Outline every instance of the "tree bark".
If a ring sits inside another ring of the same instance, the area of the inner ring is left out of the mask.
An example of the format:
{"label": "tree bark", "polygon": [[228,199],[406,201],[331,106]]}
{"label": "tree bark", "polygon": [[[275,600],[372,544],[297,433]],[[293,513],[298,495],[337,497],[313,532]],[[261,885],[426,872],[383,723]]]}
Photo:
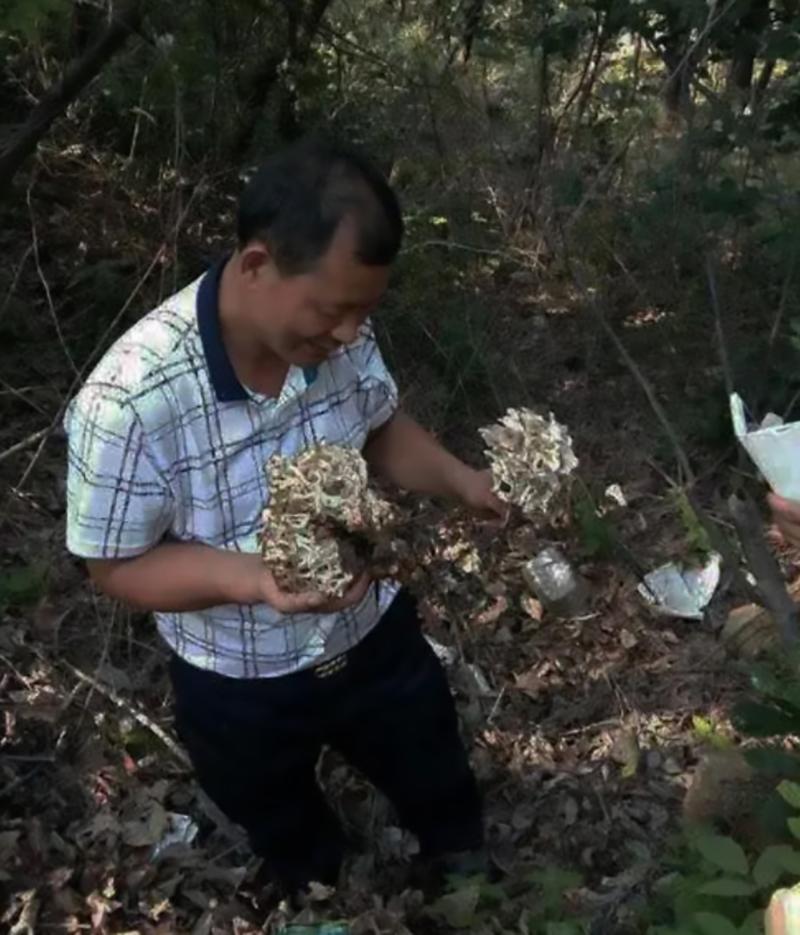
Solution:
{"label": "tree bark", "polygon": [[728,79],[729,90],[738,92],[746,102],[749,96],[753,79],[754,65],[764,32],[768,28],[770,15],[769,0],[753,0],[735,26],[735,38]]}
{"label": "tree bark", "polygon": [[233,144],[233,155],[237,158],[242,158],[252,145],[261,115],[267,102],[276,89],[281,93],[278,103],[278,133],[285,141],[300,135],[300,129],[296,116],[296,96],[293,88],[283,81],[281,73],[284,68],[297,72],[306,64],[310,55],[323,18],[332,0],[310,0],[309,4],[288,3],[283,5],[286,17],[285,38],[277,41],[275,49],[267,55],[248,81],[245,93],[245,110],[240,120]]}
{"label": "tree bark", "polygon": [[47,90],[24,124],[5,141],[0,149],[0,195],[7,190],[16,173],[31,154],[56,120],[63,115],[67,108],[102,70],[107,63],[125,44],[133,31],[137,28],[141,13],[141,0],[128,0],[119,5],[94,43],[90,45],[84,55],[69,66],[59,82]]}
{"label": "tree bark", "polygon": [[757,508],[750,497],[743,498],[733,494],[728,501],[729,509],[740,540],[747,563],[761,593],[763,605],[770,611],[778,627],[784,646],[796,646],[800,637],[800,630],[798,622],[798,610],[787,590],[785,581],[777,561],[769,550],[763,537],[761,520]]}

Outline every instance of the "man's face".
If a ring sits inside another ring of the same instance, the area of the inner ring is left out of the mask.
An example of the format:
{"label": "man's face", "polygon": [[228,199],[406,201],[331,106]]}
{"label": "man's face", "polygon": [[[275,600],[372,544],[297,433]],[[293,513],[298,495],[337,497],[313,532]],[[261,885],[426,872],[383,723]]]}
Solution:
{"label": "man's face", "polygon": [[354,231],[346,222],[337,231],[328,250],[310,271],[292,276],[280,276],[265,248],[258,244],[245,248],[241,259],[244,271],[242,310],[255,338],[285,362],[301,366],[310,366],[320,363],[338,348],[354,341],[363,322],[376,308],[387,287],[390,267],[367,266],[356,259]]}

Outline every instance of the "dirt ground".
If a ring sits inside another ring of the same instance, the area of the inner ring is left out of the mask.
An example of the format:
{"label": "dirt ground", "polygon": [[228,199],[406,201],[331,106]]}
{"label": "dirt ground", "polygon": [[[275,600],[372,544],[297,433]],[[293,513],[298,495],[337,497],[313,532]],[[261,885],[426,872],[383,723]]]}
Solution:
{"label": "dirt ground", "polygon": [[[80,564],[64,553],[64,443],[59,433],[7,455],[8,449],[49,425],[78,379],[53,322],[57,320],[76,362],[84,359],[139,278],[151,273],[116,327],[132,322],[153,299],[194,276],[221,247],[231,202],[215,195],[192,212],[193,188],[168,188],[141,204],[118,190],[107,166],[89,170],[77,156],[38,178],[29,210],[23,197],[0,230],[8,265],[0,298],[0,464],[2,572],[10,582],[0,600],[0,885],[5,923],[16,933],[63,931],[170,933],[274,931],[284,916],[252,882],[256,865],[236,829],[226,826],[198,793],[172,730],[165,650],[149,621],[92,593]],[[581,874],[571,896],[598,932],[624,932],[628,909],[640,898],[679,818],[682,800],[703,748],[697,717],[726,731],[727,704],[742,678],[715,635],[713,622],[681,621],[653,615],[636,592],[637,575],[626,561],[591,554],[583,535],[563,519],[537,538],[522,528],[494,537],[482,550],[481,581],[457,574],[450,586],[432,581],[425,615],[430,637],[451,651],[448,669],[485,801],[492,857],[511,882],[503,900],[491,909],[476,908],[470,931],[519,931],[518,918],[537,902],[525,876],[533,869],[558,867]],[[686,536],[669,491],[670,466],[644,395],[593,323],[560,283],[545,275],[481,281],[481,300],[493,310],[487,354],[496,394],[477,407],[481,415],[513,403],[552,408],[573,432],[582,482],[590,487],[631,555],[645,568],[686,554]],[[365,848],[348,863],[345,885],[335,896],[320,891],[302,917],[349,918],[355,932],[448,932],[447,923],[404,886],[415,843],[397,827],[386,803],[331,753],[319,768],[327,791]],[[642,310],[630,295],[615,311],[616,324],[663,400],[691,398],[715,379],[704,334],[680,333],[669,317]],[[524,559],[546,542],[560,542],[590,585],[586,613],[569,622],[548,615],[526,594],[519,570]],[[411,408],[425,415],[431,376],[399,348],[391,353]],[[480,457],[475,424],[469,415],[439,429],[468,457]],[[192,842],[155,855],[153,848],[182,822],[185,815],[199,831]],[[177,241],[160,244],[151,232],[167,227],[189,204],[188,219]],[[602,500],[609,484],[620,484],[628,506]],[[710,472],[719,452],[698,453]]]}

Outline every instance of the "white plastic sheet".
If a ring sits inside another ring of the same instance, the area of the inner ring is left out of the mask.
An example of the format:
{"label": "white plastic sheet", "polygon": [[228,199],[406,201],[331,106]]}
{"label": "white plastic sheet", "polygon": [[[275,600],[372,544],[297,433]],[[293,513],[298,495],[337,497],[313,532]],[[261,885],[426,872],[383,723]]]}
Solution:
{"label": "white plastic sheet", "polygon": [[659,567],[645,576],[643,583],[639,585],[638,591],[656,611],[669,616],[699,620],[703,619],[703,611],[711,599],[719,583],[720,576],[721,556],[717,553],[711,553],[705,565],[700,567],[685,567],[673,562]]}
{"label": "white plastic sheet", "polygon": [[738,394],[734,393],[730,399],[731,414],[735,434],[763,476],[777,494],[787,499],[800,501],[800,422],[785,424],[781,418],[771,413],[755,428],[748,426],[744,404]]}

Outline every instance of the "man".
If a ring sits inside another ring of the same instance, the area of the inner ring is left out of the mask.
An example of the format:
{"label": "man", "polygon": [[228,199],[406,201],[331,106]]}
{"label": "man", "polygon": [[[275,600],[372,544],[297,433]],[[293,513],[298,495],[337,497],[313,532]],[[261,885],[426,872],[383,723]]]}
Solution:
{"label": "man", "polygon": [[465,466],[398,408],[396,391],[367,322],[383,296],[402,237],[401,214],[394,194],[381,175],[356,153],[320,144],[304,143],[271,158],[244,190],[239,208],[237,249],[208,273],[143,318],[109,350],[69,409],[68,548],[87,560],[93,582],[108,595],[155,613],[159,631],[170,647],[177,725],[203,788],[230,818],[241,825],[275,877],[292,890],[313,880],[335,883],[344,849],[344,837],[314,778],[322,744],[333,745],[390,797],[403,823],[419,837],[422,853],[445,862],[458,855],[482,853],[480,799],[460,740],[452,700],[441,668],[421,634],[414,602],[391,583],[357,579],[341,600],[283,592],[259,557],[256,534],[270,484],[263,467],[273,453],[289,455],[321,442],[358,446],[377,475],[406,490],[453,498],[484,514],[503,514],[487,474]]}

